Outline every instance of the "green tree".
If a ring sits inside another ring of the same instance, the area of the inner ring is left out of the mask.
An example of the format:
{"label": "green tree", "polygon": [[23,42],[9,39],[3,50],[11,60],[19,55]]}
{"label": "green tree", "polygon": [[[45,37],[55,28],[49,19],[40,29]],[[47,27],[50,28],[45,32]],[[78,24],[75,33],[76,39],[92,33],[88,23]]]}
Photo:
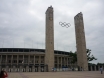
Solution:
{"label": "green tree", "polygon": [[72,57],[71,63],[73,63],[77,62],[77,56],[76,51],[74,54],[71,50],[69,55],[71,56],[69,57]]}
{"label": "green tree", "polygon": [[[91,54],[91,50],[90,49],[86,49],[87,57],[88,62],[95,60],[97,60],[97,58],[96,58],[92,55]],[[69,55],[73,58],[72,59],[71,63],[76,63],[77,61],[77,53],[75,51],[74,54],[71,50]]]}
{"label": "green tree", "polygon": [[91,50],[90,49],[86,49],[87,54],[87,58],[88,62],[95,60],[97,60],[97,58],[96,58],[92,55],[91,54]]}

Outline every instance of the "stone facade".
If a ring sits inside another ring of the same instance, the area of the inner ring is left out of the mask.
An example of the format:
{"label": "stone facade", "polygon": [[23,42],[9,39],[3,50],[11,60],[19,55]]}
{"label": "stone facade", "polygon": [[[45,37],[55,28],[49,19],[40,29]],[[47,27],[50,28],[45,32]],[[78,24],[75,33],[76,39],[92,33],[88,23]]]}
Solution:
{"label": "stone facade", "polygon": [[[47,72],[48,70],[48,65],[45,65],[45,50],[43,49],[28,49],[24,48],[26,49],[16,48],[0,48],[0,70],[4,69],[8,71],[9,72]],[[69,57],[69,53],[67,52],[58,51],[54,51],[54,66],[55,68],[60,70],[61,71],[63,67],[67,68],[65,67],[70,68],[75,67],[75,65],[71,64],[71,57]]]}
{"label": "stone facade", "polygon": [[45,58],[45,64],[48,65],[48,71],[52,71],[52,68],[54,68],[54,26],[53,13],[53,9],[51,5],[50,8],[49,6],[46,12],[46,42],[45,46],[46,44]]}
{"label": "stone facade", "polygon": [[86,50],[86,42],[85,38],[84,25],[83,18],[83,14],[81,12],[79,13],[74,17],[75,25],[76,41],[77,53],[77,57],[78,61],[77,59],[78,66],[82,68],[83,70],[87,71],[88,69],[87,55]]}

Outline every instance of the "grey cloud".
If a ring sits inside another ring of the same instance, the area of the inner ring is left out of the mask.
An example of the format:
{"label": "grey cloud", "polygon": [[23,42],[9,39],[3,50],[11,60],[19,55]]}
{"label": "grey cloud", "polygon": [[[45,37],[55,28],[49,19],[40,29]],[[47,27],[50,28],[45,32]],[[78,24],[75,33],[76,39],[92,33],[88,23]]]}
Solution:
{"label": "grey cloud", "polygon": [[[103,28],[104,30],[104,21],[103,23],[104,18],[103,16],[104,10],[103,6],[104,2],[103,0],[66,0],[67,1],[59,0],[43,0],[45,1],[39,0],[20,0],[16,1],[12,0],[1,0],[0,3],[0,41],[1,47],[16,47],[35,48],[45,48],[45,12],[47,8],[51,5],[53,6],[54,10],[54,29],[55,49],[67,51],[71,51],[69,50],[75,51],[76,49],[75,31],[74,22],[74,17],[77,13],[81,12],[83,13],[85,30],[86,37],[86,41],[87,47],[88,48],[92,50],[92,54],[93,54],[99,59],[96,61],[92,61],[95,63],[99,62],[103,62],[104,57],[100,57],[104,55],[103,51],[104,41],[103,33],[104,33]],[[62,28],[59,24],[60,21],[63,22],[71,23],[71,27],[67,28],[63,27]]]}

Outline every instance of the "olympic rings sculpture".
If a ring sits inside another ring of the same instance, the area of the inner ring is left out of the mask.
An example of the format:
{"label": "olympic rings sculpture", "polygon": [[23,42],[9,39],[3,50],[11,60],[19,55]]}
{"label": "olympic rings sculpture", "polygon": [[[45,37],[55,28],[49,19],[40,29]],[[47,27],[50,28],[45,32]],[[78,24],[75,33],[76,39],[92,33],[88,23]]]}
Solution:
{"label": "olympic rings sculpture", "polygon": [[66,27],[67,28],[71,26],[71,24],[69,23],[63,22],[65,23],[59,22],[59,25],[63,26],[61,27]]}

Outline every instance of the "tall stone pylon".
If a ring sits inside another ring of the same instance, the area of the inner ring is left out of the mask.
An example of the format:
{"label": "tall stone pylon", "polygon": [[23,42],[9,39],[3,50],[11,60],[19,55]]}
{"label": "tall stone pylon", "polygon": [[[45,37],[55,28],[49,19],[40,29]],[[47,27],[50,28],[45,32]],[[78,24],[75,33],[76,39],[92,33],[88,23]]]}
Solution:
{"label": "tall stone pylon", "polygon": [[48,9],[46,11],[46,36],[45,43],[46,41],[45,45],[46,43],[45,48],[46,48],[45,51],[45,64],[48,65],[48,71],[52,71],[52,69],[54,66],[54,25],[53,12],[53,7],[52,6],[48,7]]}
{"label": "tall stone pylon", "polygon": [[77,63],[79,67],[86,71],[88,70],[88,63],[87,59],[86,46],[85,34],[84,27],[83,14],[81,12],[77,14],[74,18],[75,26],[76,40],[77,56]]}

